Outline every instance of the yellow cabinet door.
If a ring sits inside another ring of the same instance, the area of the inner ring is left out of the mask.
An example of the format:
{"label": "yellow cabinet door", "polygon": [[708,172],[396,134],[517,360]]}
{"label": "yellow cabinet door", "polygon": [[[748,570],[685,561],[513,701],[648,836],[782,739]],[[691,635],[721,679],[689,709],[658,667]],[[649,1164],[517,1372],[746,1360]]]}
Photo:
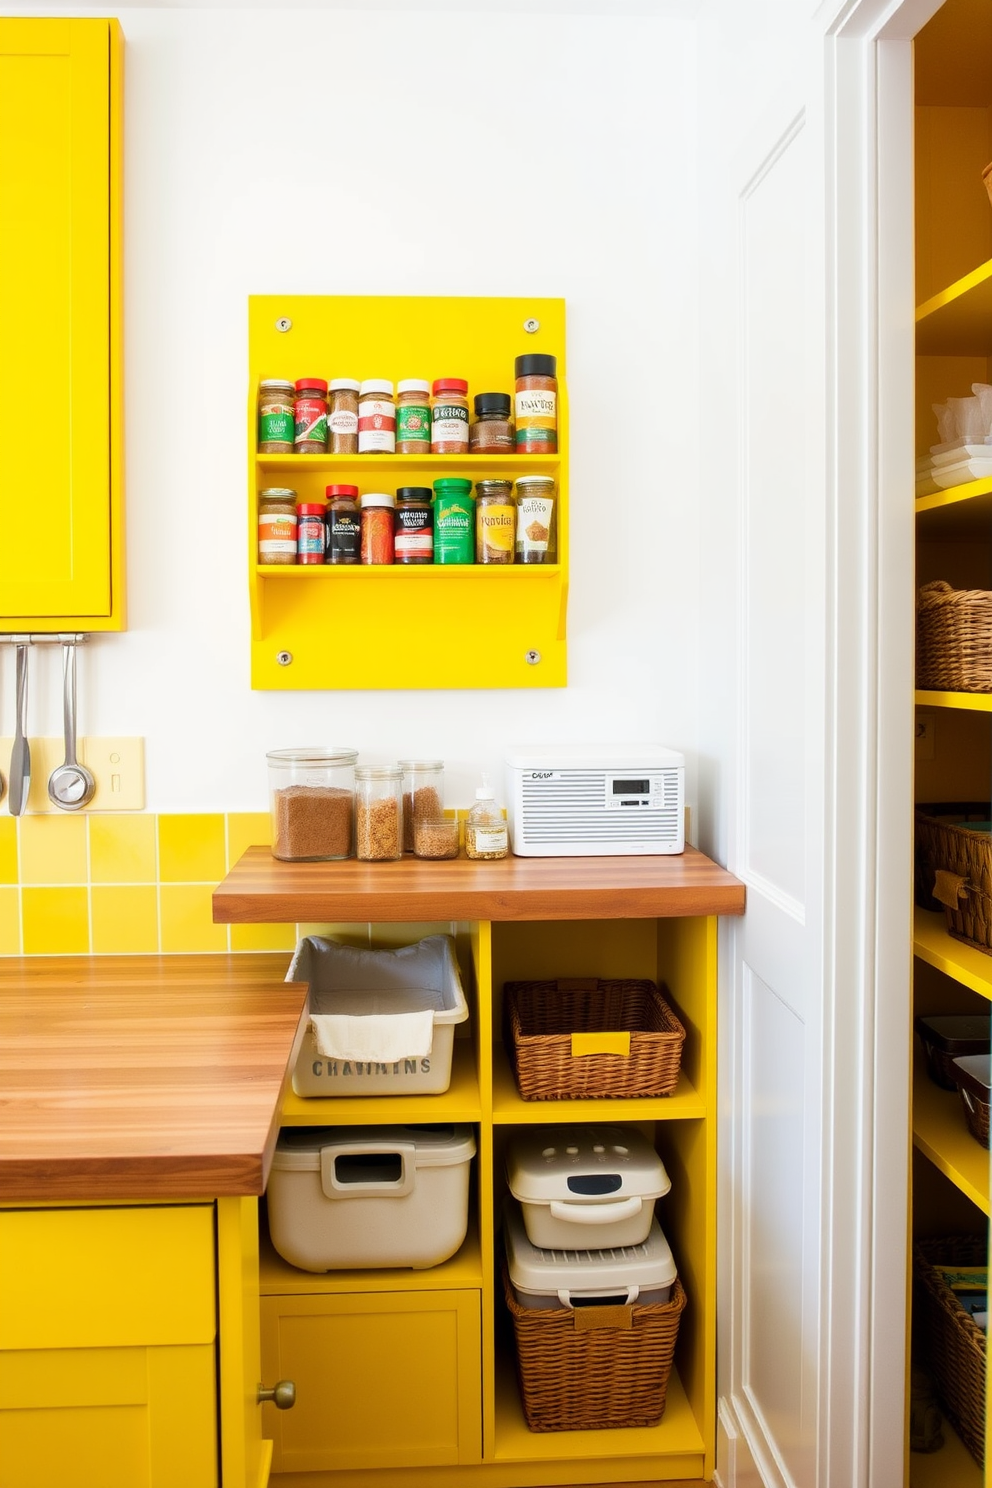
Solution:
{"label": "yellow cabinet door", "polygon": [[0,216],[0,406],[4,411],[0,485],[0,629],[120,629],[123,619],[118,391],[119,385],[119,30],[114,20],[0,19]]}
{"label": "yellow cabinet door", "polygon": [[0,1212],[0,1488],[51,1488],[61,1483],[87,1488],[217,1488],[216,1308],[214,1214],[211,1205],[23,1210]]}
{"label": "yellow cabinet door", "polygon": [[273,1469],[276,1473],[348,1469],[426,1467],[480,1462],[481,1458],[481,1295],[478,1291],[416,1292],[285,1295],[262,1297],[262,1359],[265,1378],[289,1378],[296,1383],[296,1404],[289,1412],[263,1407],[265,1431],[274,1437]]}

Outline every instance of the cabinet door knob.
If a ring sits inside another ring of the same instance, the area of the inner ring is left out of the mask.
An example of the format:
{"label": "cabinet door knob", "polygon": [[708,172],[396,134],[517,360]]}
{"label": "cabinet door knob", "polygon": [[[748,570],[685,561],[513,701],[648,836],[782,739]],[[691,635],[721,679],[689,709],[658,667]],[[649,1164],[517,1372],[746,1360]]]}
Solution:
{"label": "cabinet door knob", "polygon": [[283,1380],[276,1383],[274,1387],[268,1388],[262,1385],[258,1387],[257,1398],[259,1403],[272,1402],[278,1410],[288,1410],[296,1404],[296,1387],[294,1382],[290,1380]]}

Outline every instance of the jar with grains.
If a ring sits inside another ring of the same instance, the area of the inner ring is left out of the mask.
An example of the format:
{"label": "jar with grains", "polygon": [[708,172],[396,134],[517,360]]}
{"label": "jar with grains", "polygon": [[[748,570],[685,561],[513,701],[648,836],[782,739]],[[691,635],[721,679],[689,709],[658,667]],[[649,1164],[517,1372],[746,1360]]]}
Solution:
{"label": "jar with grains", "polygon": [[327,437],[327,382],[321,379],[305,378],[296,381],[296,395],[294,407],[294,449],[297,454],[321,453],[326,451]]}
{"label": "jar with grains", "polygon": [[434,497],[434,564],[473,564],[475,555],[475,511],[471,480],[460,477],[443,477],[433,481]]}
{"label": "jar with grains", "polygon": [[513,454],[514,449],[514,430],[511,418],[511,400],[509,395],[504,393],[484,393],[475,395],[474,406],[476,418],[469,431],[469,452]]}
{"label": "jar with grains", "polygon": [[476,799],[465,820],[465,849],[467,858],[479,860],[492,860],[506,857],[508,850],[508,828],[501,810],[496,804],[492,788],[485,782],[475,793]]}
{"label": "jar with grains", "polygon": [[531,454],[557,454],[557,397],[556,358],[552,355],[534,353],[520,356],[515,359],[515,400],[516,448],[518,453]]}
{"label": "jar with grains", "polygon": [[529,564],[554,562],[556,554],[554,513],[555,482],[552,476],[530,475],[518,477],[516,484],[517,510],[516,545],[516,562]]}
{"label": "jar with grains", "polygon": [[418,820],[438,820],[444,816],[444,763],[439,760],[399,760],[399,766],[402,771],[403,827],[403,843],[405,851],[414,851],[414,823]]}
{"label": "jar with grains", "polygon": [[272,835],[272,856],[284,861],[319,861],[349,858],[353,851],[353,833],[356,750],[338,746],[314,746],[274,750],[267,753]]}
{"label": "jar with grains", "polygon": [[511,481],[500,479],[487,479],[476,482],[476,562],[480,564],[512,564],[514,560],[516,521],[516,510]]}
{"label": "jar with grains", "polygon": [[353,454],[358,452],[358,411],[360,382],[347,378],[333,378],[328,383],[328,433],[327,448],[330,453]]}
{"label": "jar with grains", "polygon": [[301,565],[323,564],[325,549],[325,507],[322,503],[298,503],[297,510],[297,562]]}
{"label": "jar with grains", "polygon": [[365,379],[360,386],[358,409],[358,453],[395,453],[396,408],[393,399],[393,382],[383,379]]}
{"label": "jar with grains", "polygon": [[398,564],[433,564],[433,512],[431,504],[432,492],[430,488],[414,487],[402,487],[397,490],[394,526],[394,561]]}
{"label": "jar with grains", "polygon": [[274,379],[262,379],[259,385],[258,408],[258,452],[264,454],[279,454],[292,453],[294,448],[294,384],[289,381]]}
{"label": "jar with grains", "polygon": [[403,848],[402,817],[402,771],[398,765],[383,766],[364,766],[356,768],[356,858],[365,861],[395,860],[402,857]]}
{"label": "jar with grains", "polygon": [[361,529],[360,560],[362,564],[375,565],[385,565],[394,563],[394,497],[388,493],[365,493],[361,498]]}
{"label": "jar with grains", "polygon": [[353,485],[329,485],[324,489],[327,500],[326,519],[326,540],[325,561],[329,564],[357,564],[360,560],[360,541],[361,527],[358,500],[358,487]]}
{"label": "jar with grains", "polygon": [[442,378],[434,381],[432,391],[432,423],[430,453],[435,454],[460,454],[469,452],[468,382],[457,378]]}
{"label": "jar with grains", "polygon": [[397,383],[396,416],[397,420],[395,449],[397,453],[412,454],[429,454],[431,450],[431,430],[430,385],[427,380],[405,379]]}
{"label": "jar with grains", "polygon": [[297,492],[289,488],[265,488],[258,492],[258,563],[267,565],[274,564],[295,565],[297,556]]}

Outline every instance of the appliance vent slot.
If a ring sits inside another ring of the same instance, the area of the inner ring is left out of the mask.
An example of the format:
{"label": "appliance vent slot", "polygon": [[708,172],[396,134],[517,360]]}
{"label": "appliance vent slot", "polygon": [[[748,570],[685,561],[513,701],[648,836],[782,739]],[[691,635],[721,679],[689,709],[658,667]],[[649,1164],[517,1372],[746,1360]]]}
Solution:
{"label": "appliance vent slot", "polygon": [[679,835],[679,784],[677,770],[661,771],[662,790],[654,805],[612,809],[606,806],[606,777],[602,771],[572,771],[558,772],[558,778],[524,779],[521,783],[521,822],[524,839],[531,844],[574,843],[663,844],[677,842]]}

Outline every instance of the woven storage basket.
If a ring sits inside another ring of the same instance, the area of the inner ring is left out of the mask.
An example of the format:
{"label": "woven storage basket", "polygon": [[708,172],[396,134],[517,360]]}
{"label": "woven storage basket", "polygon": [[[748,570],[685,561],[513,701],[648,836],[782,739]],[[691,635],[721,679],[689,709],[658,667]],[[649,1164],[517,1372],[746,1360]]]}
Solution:
{"label": "woven storage basket", "polygon": [[[685,1029],[658,987],[649,980],[562,979],[505,983],[504,1004],[507,1046],[512,1056],[519,1093],[526,1100],[660,1096],[671,1094],[678,1082]],[[629,1032],[629,1054],[598,1052],[572,1054],[572,1033]]]}
{"label": "woven storage basket", "polygon": [[504,1259],[502,1267],[504,1294],[514,1325],[518,1376],[525,1419],[534,1432],[650,1426],[660,1421],[664,1413],[669,1379],[681,1317],[687,1297],[677,1278],[668,1302],[614,1307],[533,1309],[521,1307],[515,1298]]}
{"label": "woven storage basket", "polygon": [[917,1242],[914,1246],[914,1344],[921,1364],[932,1376],[939,1399],[966,1446],[981,1466],[984,1460],[986,1336],[960,1305],[934,1265],[981,1266],[987,1262],[987,1244],[984,1237],[965,1235]]}
{"label": "woven storage basket", "polygon": [[992,692],[992,592],[981,590],[955,590],[942,580],[922,586],[918,594],[916,666],[918,688],[944,691],[985,693]]}
{"label": "woven storage basket", "polygon": [[968,1129],[974,1139],[987,1150],[990,1145],[990,1103],[981,1099],[973,1090],[966,1089],[959,1081],[957,1087]]}
{"label": "woven storage basket", "polygon": [[927,878],[926,893],[932,892],[934,874],[940,870],[962,880],[956,906],[941,903],[949,933],[954,937],[992,955],[992,834],[970,830],[968,823],[946,819],[958,815],[982,816],[988,821],[992,808],[987,803],[946,803],[942,805],[921,806],[916,809],[916,829],[918,856]]}

